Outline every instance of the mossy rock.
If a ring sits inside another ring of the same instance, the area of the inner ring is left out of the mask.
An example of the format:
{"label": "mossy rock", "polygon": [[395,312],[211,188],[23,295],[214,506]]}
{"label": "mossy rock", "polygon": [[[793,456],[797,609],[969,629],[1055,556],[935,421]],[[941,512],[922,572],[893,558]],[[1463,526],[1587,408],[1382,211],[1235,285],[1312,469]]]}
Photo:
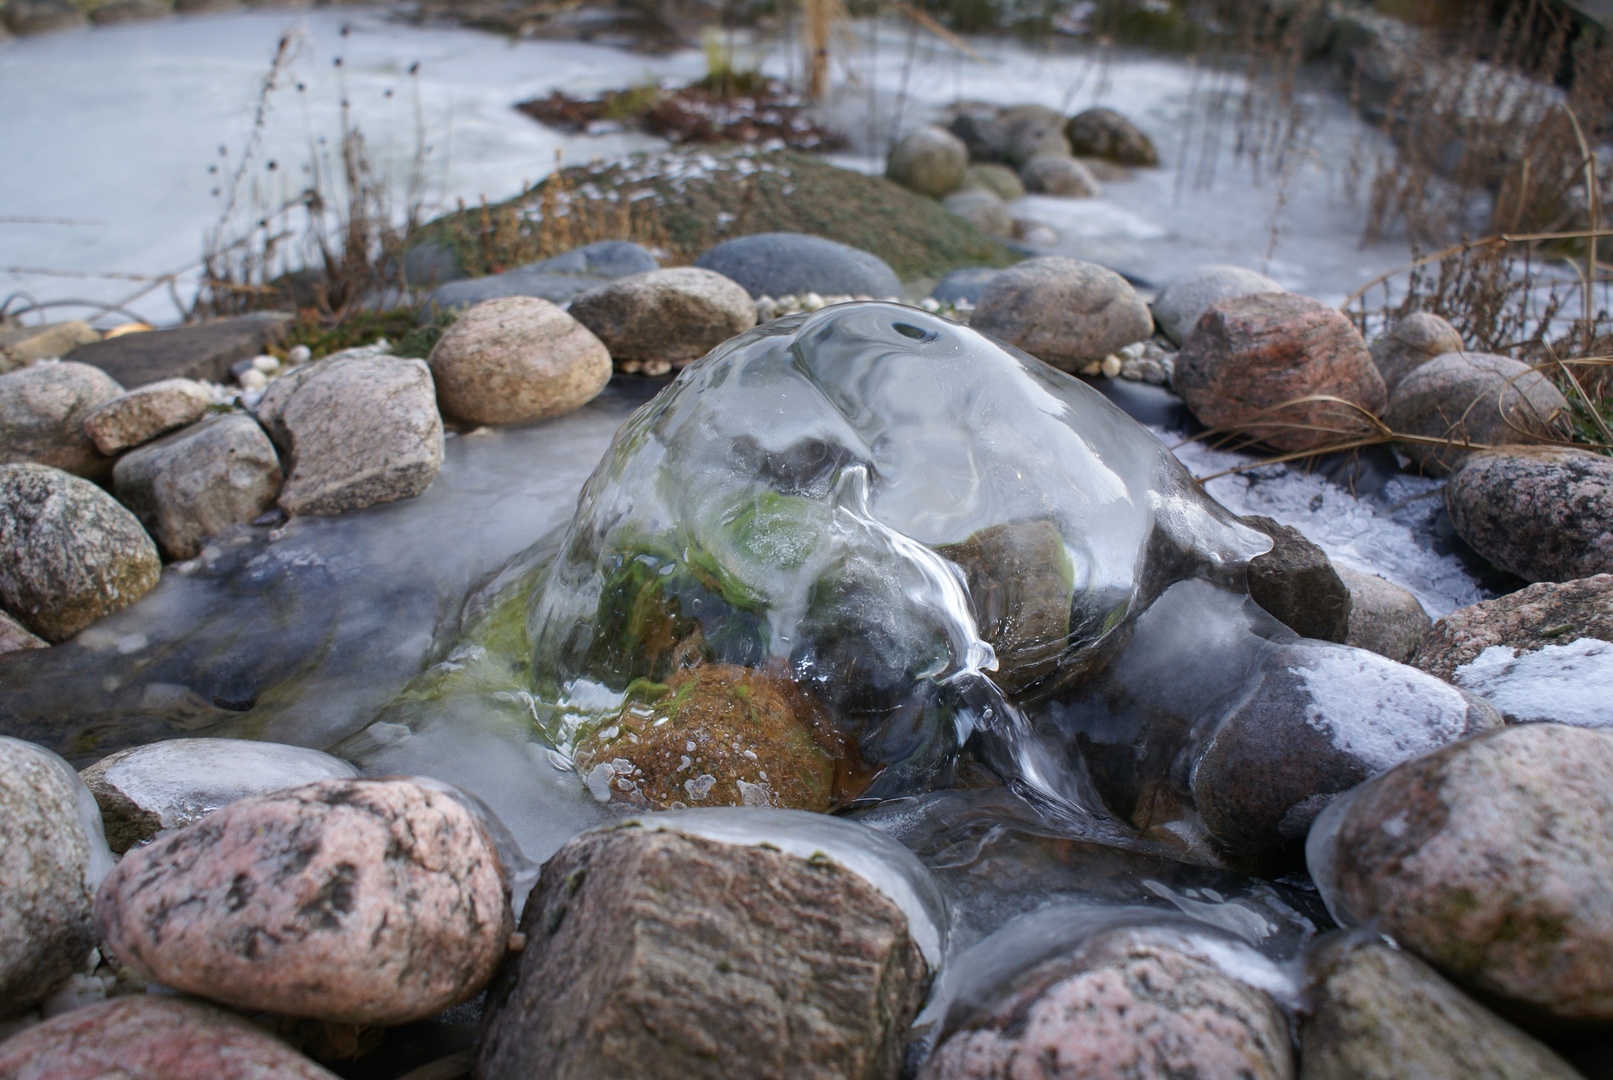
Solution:
{"label": "mossy rock", "polygon": [[687,264],[719,242],[754,233],[795,232],[826,237],[879,255],[905,280],[940,276],[960,266],[1007,266],[1021,256],[934,201],[906,190],[886,178],[843,169],[801,152],[732,147],[668,151],[565,169],[508,203],[456,212],[422,226],[409,243],[433,241],[450,245],[462,270],[474,276],[505,271],[598,239],[625,238],[665,250],[668,264]]}

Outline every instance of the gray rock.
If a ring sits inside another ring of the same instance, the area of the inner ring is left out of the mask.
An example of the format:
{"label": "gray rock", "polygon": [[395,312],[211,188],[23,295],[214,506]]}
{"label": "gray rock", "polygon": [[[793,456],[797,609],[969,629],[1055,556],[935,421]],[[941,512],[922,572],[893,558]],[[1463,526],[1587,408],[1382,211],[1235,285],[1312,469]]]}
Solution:
{"label": "gray rock", "polygon": [[1349,590],[1350,604],[1346,644],[1368,650],[1401,663],[1409,663],[1427,638],[1432,626],[1431,620],[1416,597],[1408,591],[1377,576],[1358,572],[1345,567],[1335,567],[1336,572]]}
{"label": "gray rock", "polygon": [[1003,157],[1011,164],[1022,167],[1033,159],[1041,156],[1070,157],[1072,151],[1064,130],[1067,120],[1061,112],[1043,106],[1025,105],[1006,109],[998,117],[1006,132],[1006,144]]}
{"label": "gray rock", "polygon": [[115,466],[113,478],[116,497],[135,514],[169,559],[191,559],[199,554],[206,539],[238,524],[249,523],[273,507],[284,478],[272,442],[251,416],[237,413],[212,417],[127,453]]}
{"label": "gray rock", "polygon": [[582,275],[606,279],[617,279],[658,269],[659,265],[654,255],[638,244],[620,240],[611,240],[585,245],[560,255],[519,268],[521,272]]}
{"label": "gray rock", "polygon": [[1276,648],[1261,661],[1264,676],[1249,695],[1230,704],[1192,768],[1190,784],[1196,808],[1213,837],[1229,850],[1250,852],[1303,838],[1316,816],[1333,798],[1399,763],[1468,736],[1500,726],[1503,717],[1486,702],[1419,671],[1364,650],[1315,642],[1301,642]]}
{"label": "gray rock", "polygon": [[998,118],[1002,111],[996,106],[979,103],[972,103],[961,108],[948,124],[948,130],[966,145],[971,161],[990,164],[1004,161],[1008,145],[1008,131]]}
{"label": "gray rock", "polygon": [[95,898],[95,917],[109,955],[145,979],[242,1009],[361,1025],[388,1025],[420,1020],[476,996],[491,978],[508,945],[512,924],[507,881],[485,821],[454,791],[429,779],[329,779],[269,795],[241,799],[128,852],[103,882]]}
{"label": "gray rock", "polygon": [[1296,529],[1267,517],[1255,515],[1242,517],[1243,522],[1272,538],[1273,550],[1250,561],[1248,572],[1249,593],[1256,603],[1301,636],[1343,644],[1348,635],[1352,608],[1352,594],[1324,552]]}
{"label": "gray rock", "polygon": [[150,0],[114,0],[92,9],[89,15],[90,21],[97,25],[114,25],[163,19],[173,15],[173,9],[167,5]]}
{"label": "gray rock", "polygon": [[962,184],[969,161],[969,152],[963,141],[943,128],[932,126],[912,131],[898,142],[888,158],[886,176],[904,187],[933,198],[941,198],[956,190]]}
{"label": "gray rock", "polygon": [[1041,257],[1028,260],[997,274],[982,294],[970,323],[973,328],[1017,347],[1062,370],[1072,371],[1151,335],[1153,323],[1147,308],[1121,276],[1100,266],[1062,257]]}
{"label": "gray rock", "polygon": [[931,297],[943,303],[957,304],[961,301],[976,305],[989,284],[1001,271],[995,268],[961,268],[950,272],[941,279],[931,291]]}
{"label": "gray rock", "polygon": [[484,302],[472,308],[441,336],[428,359],[443,412],[472,423],[495,424],[527,422],[571,411],[597,396],[609,381],[612,361],[604,344],[578,320],[548,301],[527,297],[509,297]]}
{"label": "gray rock", "polygon": [[145,385],[105,403],[86,416],[83,428],[101,454],[110,455],[144,443],[174,429],[194,422],[204,416],[213,399],[206,387],[190,379],[171,379]]}
{"label": "gray rock", "polygon": [[83,13],[68,0],[9,0],[0,11],[0,19],[11,32],[20,36],[38,34],[80,28],[87,24]]}
{"label": "gray rock", "polygon": [[36,1005],[83,968],[97,941],[91,908],[94,890],[112,865],[88,791],[65,762],[41,746],[0,735],[0,820],[5,821],[5,843],[0,845],[0,1017]]}
{"label": "gray rock", "polygon": [[1557,447],[1505,447],[1470,453],[1458,466],[1445,487],[1446,505],[1457,533],[1479,554],[1506,570],[1529,581],[1565,581],[1613,572],[1613,460],[1589,452]]}
{"label": "gray rock", "polygon": [[1045,155],[1029,160],[1021,169],[1019,175],[1028,193],[1081,198],[1097,198],[1101,193],[1100,185],[1087,167],[1071,158]]}
{"label": "gray rock", "polygon": [[1504,727],[1411,760],[1340,798],[1317,820],[1307,843],[1307,863],[1333,915],[1343,926],[1375,925],[1461,986],[1504,1004],[1511,1015],[1524,1021],[1606,1026],[1613,1018],[1613,798],[1613,735],[1554,723]]}
{"label": "gray rock", "polygon": [[1015,170],[1005,165],[993,163],[979,163],[970,165],[965,175],[964,186],[987,189],[1006,203],[1022,197],[1025,193],[1024,186]]}
{"label": "gray rock", "polygon": [[346,761],[313,749],[277,743],[241,739],[181,738],[135,747],[111,755],[82,770],[80,776],[98,803],[108,844],[117,855],[155,836],[160,830],[180,828],[240,799],[273,793],[327,779],[356,778],[358,770]]}
{"label": "gray rock", "polygon": [[1091,108],[1071,118],[1064,129],[1074,154],[1103,159],[1130,166],[1157,166],[1159,162],[1157,151],[1148,137],[1130,121],[1112,110],[1104,108]]}
{"label": "gray rock", "polygon": [[281,452],[286,478],[278,503],[288,514],[327,515],[418,495],[428,487],[442,467],[444,441],[430,368],[424,360],[391,358],[370,348],[344,351],[296,369],[274,381],[259,402],[257,417]]}
{"label": "gray rock", "polygon": [[466,278],[464,271],[460,269],[457,257],[452,247],[444,243],[429,241],[415,245],[406,252],[404,262],[404,277],[407,284],[414,288],[429,287],[433,288]]}
{"label": "gray rock", "polygon": [[1286,291],[1278,283],[1263,275],[1237,267],[1218,265],[1206,265],[1183,273],[1166,284],[1152,304],[1153,314],[1161,329],[1176,344],[1181,345],[1196,327],[1203,314],[1217,301],[1261,293]]}
{"label": "gray rock", "polygon": [[677,369],[756,324],[756,308],[745,288],[719,273],[695,267],[658,270],[623,278],[579,296],[570,307],[571,315],[596,335],[617,361],[665,361]]}
{"label": "gray rock", "polygon": [[244,6],[241,0],[174,0],[175,11],[181,14],[205,14],[238,11]]}
{"label": "gray rock", "polygon": [[965,219],[983,232],[1001,237],[1011,237],[1014,230],[1014,222],[1000,198],[988,190],[975,189],[956,192],[945,197],[942,201],[947,210]]}
{"label": "gray rock", "polygon": [[737,282],[754,298],[765,296],[781,297],[815,292],[824,296],[866,295],[879,299],[902,296],[901,283],[894,271],[878,257],[856,248],[819,237],[793,233],[766,233],[740,237],[717,245],[696,260],[695,266],[717,272]]}
{"label": "gray rock", "polygon": [[0,605],[45,641],[60,642],[98,619],[132,603],[156,585],[162,571],[157,549],[136,518],[102,489],[85,480],[43,465],[0,465]]}
{"label": "gray rock", "polygon": [[[658,265],[653,255],[639,245],[626,241],[604,241],[578,248],[564,254],[520,267],[502,274],[466,280],[458,272],[428,296],[421,309],[424,318],[438,311],[448,311],[470,307],[490,299],[523,296],[564,303],[611,280],[657,269]],[[441,267],[443,256],[417,256],[417,272],[426,273]]]}
{"label": "gray rock", "polygon": [[30,632],[10,615],[0,610],[0,654],[26,649],[49,647],[48,643]]}
{"label": "gray rock", "polygon": [[1443,679],[1452,679],[1458,667],[1472,663],[1488,648],[1504,645],[1518,656],[1538,651],[1549,645],[1566,645],[1583,637],[1613,642],[1613,574],[1601,574],[1579,580],[1537,583],[1519,591],[1458,609],[1439,619],[1411,662],[1416,666]]}
{"label": "gray rock", "polygon": [[182,378],[219,383],[230,381],[232,364],[264,353],[267,347],[281,341],[294,316],[286,313],[268,312],[218,320],[165,330],[129,334],[76,348],[62,359],[89,364],[102,369],[123,386],[131,389],[170,378]]}
{"label": "gray rock", "polygon": [[1390,392],[1411,371],[1441,355],[1463,351],[1463,344],[1459,334],[1446,320],[1434,314],[1417,312],[1400,319],[1385,334],[1374,340],[1370,349],[1373,360]]}
{"label": "gray rock", "polygon": [[0,463],[36,462],[90,478],[102,476],[111,468],[111,460],[99,451],[84,430],[85,420],[100,406],[122,394],[124,389],[101,371],[79,363],[65,362],[53,364],[41,364],[0,375]]}
{"label": "gray rock", "polygon": [[954,1027],[919,1073],[921,1080],[1052,1080],[1056,1078],[1207,1077],[1247,1080],[1287,1080],[1293,1076],[1293,1053],[1286,1019],[1275,1003],[1262,991],[1230,977],[1207,957],[1192,954],[1179,934],[1144,926],[1103,930],[1068,954],[1040,963],[1012,978],[987,1001],[948,1025]]}
{"label": "gray rock", "polygon": [[140,995],[117,998],[72,1011],[30,1028],[0,1044],[0,1076],[22,1080],[77,1080],[88,1077],[128,1080],[337,1080],[336,1076],[244,1018],[224,1010],[170,996]]}
{"label": "gray rock", "polygon": [[101,335],[81,320],[71,320],[61,323],[0,329],[0,374],[46,358],[58,358],[80,345],[101,341]]}
{"label": "gray rock", "polygon": [[[1529,443],[1534,438],[1566,436],[1567,400],[1546,377],[1518,361],[1490,354],[1463,352],[1440,355],[1403,375],[1383,410],[1382,420],[1396,433],[1485,445]],[[1459,446],[1397,440],[1396,447],[1429,475],[1446,475],[1471,452]]]}
{"label": "gray rock", "polygon": [[535,1077],[660,1079],[784,1076],[806,1080],[894,1080],[901,1071],[907,1028],[925,997],[926,963],[901,910],[862,877],[821,854],[809,860],[765,846],[745,846],[644,827],[622,827],[583,833],[548,860],[521,917],[526,948],[511,959],[489,996],[475,1074],[483,1080]]}
{"label": "gray rock", "polygon": [[1313,984],[1314,1005],[1301,1025],[1301,1080],[1399,1080],[1413,1076],[1422,1080],[1577,1080],[1581,1075],[1545,1046],[1464,995],[1414,955],[1363,935],[1335,935],[1311,955],[1306,968]]}

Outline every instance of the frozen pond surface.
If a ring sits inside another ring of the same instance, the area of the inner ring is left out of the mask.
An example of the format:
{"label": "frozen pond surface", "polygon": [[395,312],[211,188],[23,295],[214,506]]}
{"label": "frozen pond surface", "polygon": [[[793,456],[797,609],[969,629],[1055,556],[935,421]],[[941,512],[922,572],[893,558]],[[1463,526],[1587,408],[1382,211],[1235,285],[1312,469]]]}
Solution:
{"label": "frozen pond surface", "polygon": [[[361,8],[185,17],[14,40],[0,47],[0,139],[9,163],[0,183],[0,289],[48,300],[78,298],[119,303],[148,286],[135,278],[187,271],[200,256],[204,232],[218,221],[230,177],[250,136],[263,82],[282,35],[292,35],[289,59],[269,100],[262,145],[240,200],[251,207],[255,180],[265,205],[277,205],[301,190],[308,161],[337,142],[344,93],[381,174],[393,179],[400,207],[416,149],[417,102],[429,149],[425,170],[427,207],[511,196],[552,169],[558,148],[570,164],[665,144],[642,135],[568,136],[542,127],[509,106],[557,89],[580,95],[655,81],[687,81],[705,73],[705,57],[695,50],[656,58],[600,46],[507,39],[470,30],[414,27]],[[1100,103],[1131,116],[1158,145],[1165,165],[1107,185],[1099,200],[1026,197],[1014,213],[1050,224],[1060,237],[1050,251],[1102,262],[1157,283],[1193,265],[1225,261],[1264,270],[1289,287],[1335,304],[1368,278],[1406,261],[1402,243],[1360,246],[1361,214],[1344,187],[1353,160],[1379,143],[1334,91],[1302,96],[1298,138],[1281,162],[1267,153],[1257,180],[1250,158],[1233,155],[1240,81],[1177,60],[1036,50],[1014,42],[977,42],[983,62],[894,24],[859,25],[856,49],[843,51],[827,111],[852,142],[838,163],[877,171],[893,133],[939,118],[945,105],[960,99],[1047,104],[1070,112]],[[142,317],[171,323],[178,311],[165,286],[128,303]],[[796,66],[793,49],[779,43],[740,54],[780,76]]]}

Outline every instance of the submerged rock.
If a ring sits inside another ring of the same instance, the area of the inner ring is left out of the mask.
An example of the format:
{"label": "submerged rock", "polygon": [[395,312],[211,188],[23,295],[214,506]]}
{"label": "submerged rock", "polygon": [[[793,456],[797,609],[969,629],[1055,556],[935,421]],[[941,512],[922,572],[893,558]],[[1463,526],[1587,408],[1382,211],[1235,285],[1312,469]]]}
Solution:
{"label": "submerged rock", "polygon": [[722,842],[699,835],[704,821],[719,829],[726,819],[667,816],[676,823],[658,830],[655,818],[581,834],[547,862],[520,921],[527,945],[508,962],[489,998],[475,1073],[484,1080],[545,1076],[610,1080],[629,1075],[649,1080],[762,1075],[820,1080],[895,1080],[901,1070],[907,1030],[929,983],[927,962],[904,911],[866,878],[837,861],[833,849],[805,858],[753,840]]}
{"label": "submerged rock", "polygon": [[569,313],[600,338],[614,360],[664,362],[678,369],[757,323],[756,307],[745,289],[722,274],[696,267],[679,267],[623,278],[577,297]]}
{"label": "submerged rock", "polygon": [[942,128],[933,126],[918,129],[905,136],[893,149],[887,163],[886,176],[909,189],[934,198],[941,198],[953,192],[962,184],[969,160],[968,148],[957,136]]}
{"label": "submerged rock", "polygon": [[999,339],[1065,371],[1073,371],[1150,335],[1153,323],[1147,308],[1121,276],[1097,265],[1061,257],[1042,257],[1028,260],[995,275],[981,296],[970,324],[974,329]]}
{"label": "submerged rock", "polygon": [[264,795],[322,780],[353,778],[359,774],[351,764],[316,750],[286,744],[239,739],[181,738],[136,747],[115,753],[82,770],[80,775],[99,805],[107,842],[118,855],[155,836],[160,830],[181,828],[216,810],[247,797]]}
{"label": "submerged rock", "polygon": [[111,459],[99,451],[84,430],[85,420],[100,407],[123,394],[123,388],[100,370],[77,362],[38,365],[0,376],[0,463],[38,463],[93,479],[104,475],[111,468]]}
{"label": "submerged rock", "polygon": [[477,424],[521,423],[545,418],[574,410],[601,393],[611,374],[610,356],[604,344],[579,321],[545,299],[510,297],[484,301],[467,311],[440,338],[428,359],[440,406],[446,414]]}
{"label": "submerged rock", "polygon": [[112,455],[147,442],[167,432],[194,422],[203,416],[212,402],[211,395],[203,385],[192,380],[175,378],[148,384],[107,402],[85,417],[84,428],[102,454]]}
{"label": "submerged rock", "polygon": [[173,997],[136,995],[95,1004],[58,1016],[0,1043],[0,1075],[12,1080],[81,1080],[88,1077],[116,1077],[120,1080],[337,1080],[335,1075],[243,1018],[220,1009]]}
{"label": "submerged rock", "polygon": [[1315,824],[1306,847],[1309,867],[1337,921],[1349,927],[1371,922],[1463,986],[1487,995],[1526,1021],[1606,1026],[1613,1014],[1613,735],[1551,723],[1496,730],[1409,761],[1337,800]]}
{"label": "submerged rock", "polygon": [[90,482],[49,467],[30,465],[0,465],[0,605],[40,637],[52,642],[62,641],[102,617],[125,607],[156,586],[162,570],[156,547],[135,516]]}
{"label": "submerged rock", "polygon": [[[0,819],[5,822],[6,839],[0,847],[0,1017],[26,1009],[46,998],[82,968],[98,941],[91,908],[93,892],[112,864],[89,793],[64,761],[40,746],[0,736]],[[0,1044],[0,1061],[10,1048],[10,1043]]]}
{"label": "submerged rock", "polygon": [[1544,375],[1511,358],[1480,353],[1458,352],[1436,357],[1401,376],[1383,411],[1383,422],[1395,432],[1454,443],[1401,440],[1394,445],[1429,475],[1442,476],[1457,467],[1471,452],[1465,444],[1491,445],[1524,443],[1566,434],[1567,401]]}
{"label": "submerged rock", "polygon": [[418,495],[428,487],[443,465],[443,434],[431,372],[424,360],[394,358],[369,348],[343,351],[297,368],[273,382],[257,407],[257,417],[283,455],[286,477],[278,502],[287,514],[328,515]]}
{"label": "submerged rock", "polygon": [[476,814],[448,789],[427,780],[325,780],[273,795],[244,798],[125,855],[96,896],[96,921],[109,952],[144,978],[244,1009],[358,1024],[398,1024],[421,1019],[473,997],[487,984],[504,952],[512,925],[507,884],[492,839]]}
{"label": "submerged rock", "polygon": [[1346,643],[1378,654],[1401,663],[1410,663],[1431,632],[1432,622],[1420,603],[1412,593],[1375,575],[1364,574],[1345,567],[1336,567],[1339,577],[1349,589],[1350,609]]}
{"label": "submerged rock", "polygon": [[1309,960],[1308,971],[1314,983],[1314,1005],[1301,1026],[1301,1080],[1399,1080],[1404,1077],[1439,1080],[1575,1080],[1581,1075],[1548,1048],[1461,993],[1410,953],[1364,936],[1341,935],[1321,947]]}
{"label": "submerged rock", "polygon": [[1501,448],[1467,454],[1445,487],[1445,501],[1457,533],[1480,554],[1502,568],[1529,581],[1566,581],[1613,572],[1613,461],[1601,455],[1565,448]]}

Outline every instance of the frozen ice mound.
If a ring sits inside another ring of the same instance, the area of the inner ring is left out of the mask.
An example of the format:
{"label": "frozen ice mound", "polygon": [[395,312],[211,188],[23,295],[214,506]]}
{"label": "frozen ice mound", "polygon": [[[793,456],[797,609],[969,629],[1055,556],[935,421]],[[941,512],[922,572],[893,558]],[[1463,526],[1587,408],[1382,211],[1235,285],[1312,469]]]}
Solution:
{"label": "frozen ice mound", "polygon": [[1132,622],[1174,583],[1192,578],[1241,597],[1245,564],[1270,542],[1211,500],[1160,442],[1087,385],[965,327],[898,305],[861,302],[778,320],[714,349],[625,425],[583,492],[575,519],[532,595],[528,616],[535,714],[549,743],[565,754],[659,695],[689,666],[724,665],[788,680],[807,693],[870,783],[860,794],[875,797],[947,784],[961,746],[977,732],[992,763],[1031,792],[1075,804],[1068,761],[1028,735],[1032,710],[1086,679],[1127,643]]}

